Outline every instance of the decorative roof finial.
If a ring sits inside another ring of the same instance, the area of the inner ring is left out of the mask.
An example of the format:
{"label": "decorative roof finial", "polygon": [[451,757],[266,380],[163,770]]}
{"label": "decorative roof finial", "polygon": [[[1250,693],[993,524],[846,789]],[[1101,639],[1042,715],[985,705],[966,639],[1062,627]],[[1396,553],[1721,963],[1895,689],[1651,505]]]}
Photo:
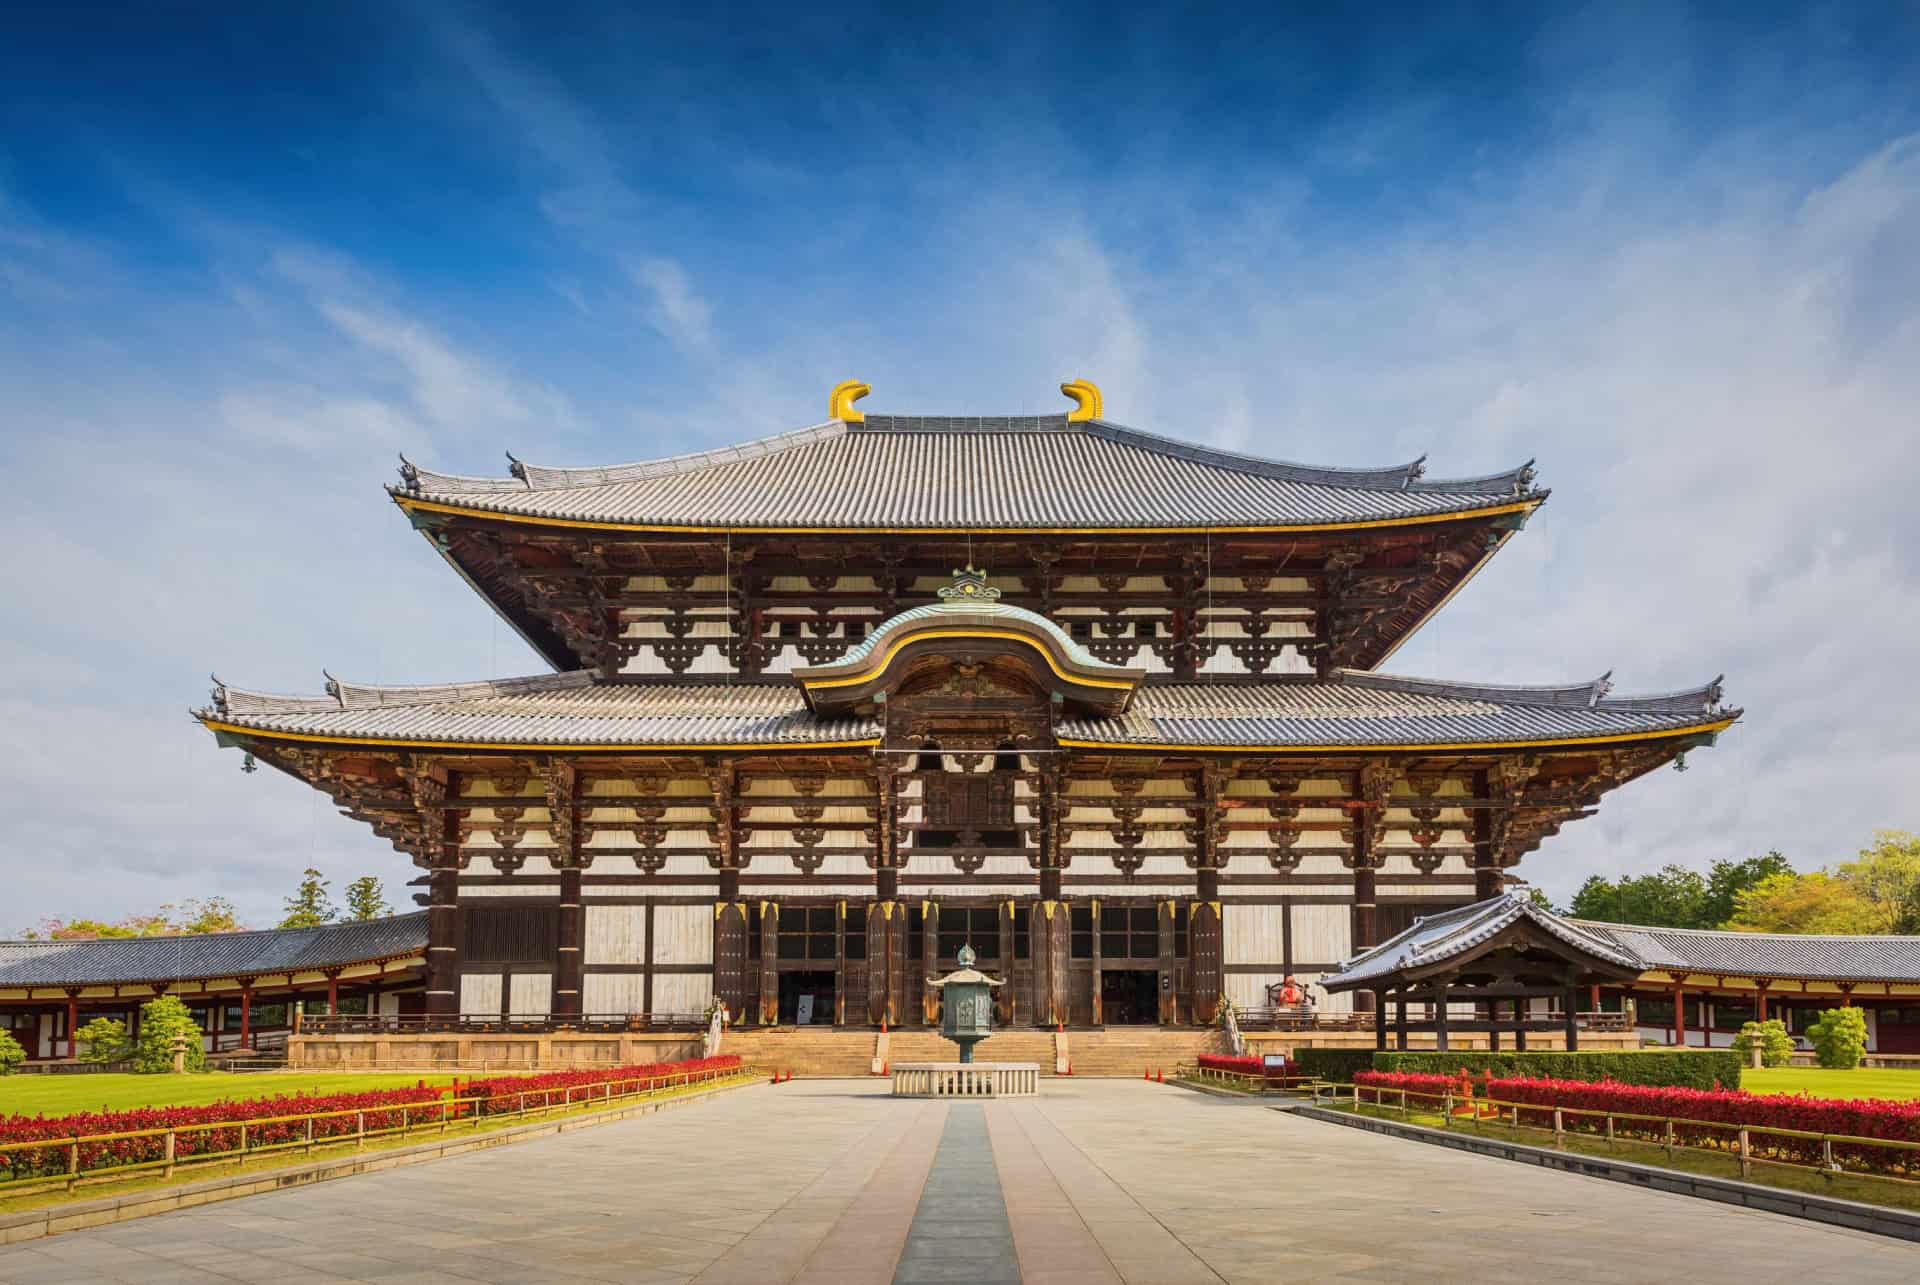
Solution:
{"label": "decorative roof finial", "polygon": [[937,595],[945,601],[992,601],[1001,598],[1001,590],[989,584],[986,572],[970,566],[955,570],[953,583],[938,590]]}
{"label": "decorative roof finial", "polygon": [[1076,402],[1076,408],[1066,416],[1070,422],[1088,421],[1101,418],[1103,413],[1103,398],[1098,386],[1083,378],[1077,378],[1060,385],[1061,392]]}
{"label": "decorative roof finial", "polygon": [[852,403],[867,396],[871,391],[871,386],[861,381],[849,379],[838,384],[830,391],[829,418],[850,423],[864,422],[864,413],[853,409]]}
{"label": "decorative roof finial", "polygon": [[972,968],[977,960],[977,955],[970,944],[963,944],[956,957],[957,966],[961,969]]}
{"label": "decorative roof finial", "polygon": [[418,472],[417,467],[405,457],[403,453],[399,455],[400,461],[399,472],[405,489],[411,493],[417,494],[420,489]]}

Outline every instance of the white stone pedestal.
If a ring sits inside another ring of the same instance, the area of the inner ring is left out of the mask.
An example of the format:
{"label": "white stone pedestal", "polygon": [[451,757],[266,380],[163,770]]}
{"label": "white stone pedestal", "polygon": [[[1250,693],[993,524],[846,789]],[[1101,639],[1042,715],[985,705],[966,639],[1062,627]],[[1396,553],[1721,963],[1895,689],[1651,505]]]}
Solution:
{"label": "white stone pedestal", "polygon": [[892,1095],[904,1097],[1004,1097],[1037,1095],[1039,1072],[1037,1063],[951,1063],[894,1064],[891,1068]]}

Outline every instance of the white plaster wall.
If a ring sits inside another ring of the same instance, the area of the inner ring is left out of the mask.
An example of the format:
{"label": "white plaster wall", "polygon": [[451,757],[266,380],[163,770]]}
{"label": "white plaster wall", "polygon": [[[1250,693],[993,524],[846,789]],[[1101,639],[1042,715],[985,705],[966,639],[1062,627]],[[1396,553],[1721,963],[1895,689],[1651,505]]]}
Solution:
{"label": "white plaster wall", "polygon": [[541,1016],[551,1012],[552,987],[552,973],[517,973],[512,975],[509,997],[509,1012],[511,1016]]}
{"label": "white plaster wall", "polygon": [[1237,905],[1229,903],[1222,906],[1223,962],[1230,964],[1271,964],[1278,968],[1285,957],[1283,936],[1286,907],[1278,905]]}
{"label": "white plaster wall", "polygon": [[654,996],[653,1011],[661,1013],[702,1013],[712,998],[712,978],[710,974],[675,974],[671,975],[656,975],[654,982]]}
{"label": "white plaster wall", "polygon": [[604,974],[586,973],[583,979],[583,1012],[590,1014],[607,1015],[630,1014],[644,1011],[645,978],[638,974]]}
{"label": "white plaster wall", "polygon": [[645,962],[646,906],[595,906],[584,907],[585,926],[583,960],[585,964],[636,964]]}
{"label": "white plaster wall", "polygon": [[714,911],[710,905],[662,905],[655,908],[654,937],[654,962],[674,964],[712,964]]}
{"label": "white plaster wall", "polygon": [[1345,961],[1351,953],[1351,911],[1348,906],[1336,904],[1311,904],[1293,906],[1292,954],[1294,959],[1316,963],[1336,963]]}
{"label": "white plaster wall", "polygon": [[559,897],[560,889],[558,883],[521,882],[511,884],[497,885],[462,884],[457,894],[462,898],[499,898]]}
{"label": "white plaster wall", "polygon": [[460,1010],[462,1014],[493,1015],[501,1013],[501,996],[502,978],[496,974],[469,974],[461,977]]}

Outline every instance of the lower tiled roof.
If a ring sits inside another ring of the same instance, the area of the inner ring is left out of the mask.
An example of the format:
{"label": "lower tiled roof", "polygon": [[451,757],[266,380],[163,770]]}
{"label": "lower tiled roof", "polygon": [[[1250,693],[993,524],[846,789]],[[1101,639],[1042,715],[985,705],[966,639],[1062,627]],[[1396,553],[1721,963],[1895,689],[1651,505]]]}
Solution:
{"label": "lower tiled roof", "polygon": [[1321,978],[1321,984],[1330,990],[1348,989],[1391,976],[1405,969],[1426,966],[1466,953],[1521,919],[1530,920],[1584,955],[1624,968],[1636,967],[1636,958],[1609,938],[1540,908],[1522,895],[1505,893],[1491,899],[1423,917],[1401,933],[1347,961],[1339,971]]}
{"label": "lower tiled roof", "polygon": [[[1657,697],[1608,697],[1601,682],[1558,688],[1463,685],[1342,670],[1331,681],[1271,681],[1255,685],[1191,683],[1141,687],[1125,715],[1063,719],[1056,729],[1062,741],[1149,746],[1296,747],[1491,744],[1653,735],[1732,721],[1740,712],[1720,706],[1718,685]],[[691,686],[596,681],[588,672],[432,687],[380,687],[332,682],[328,697],[272,696],[221,686],[212,708],[196,712],[209,723],[285,736],[513,746],[659,746],[860,744],[882,736],[880,720],[853,716],[815,717],[797,686],[782,683]]]}
{"label": "lower tiled roof", "polygon": [[423,911],[386,918],[308,928],[133,938],[104,938],[73,941],[0,943],[0,987],[79,985],[205,979],[284,973],[398,958],[425,950],[428,914]]}
{"label": "lower tiled roof", "polygon": [[1920,982],[1920,936],[1844,936],[1772,934],[1634,926],[1583,921],[1568,921],[1629,951],[1649,970],[1761,978]]}

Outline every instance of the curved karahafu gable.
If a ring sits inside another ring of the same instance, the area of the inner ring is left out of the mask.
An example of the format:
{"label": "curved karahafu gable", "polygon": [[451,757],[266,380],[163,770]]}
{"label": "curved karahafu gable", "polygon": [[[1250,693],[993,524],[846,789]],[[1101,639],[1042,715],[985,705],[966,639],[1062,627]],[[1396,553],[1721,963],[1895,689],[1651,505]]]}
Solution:
{"label": "curved karahafu gable", "polygon": [[953,584],[938,591],[942,601],[900,613],[879,625],[863,642],[834,663],[797,669],[795,674],[814,713],[825,716],[884,701],[898,687],[915,660],[924,655],[1011,654],[1024,661],[1040,684],[1068,704],[1096,716],[1124,713],[1145,671],[1102,663],[1053,622],[1035,612],[999,602],[999,591],[988,584],[985,574],[971,567],[956,573]]}

